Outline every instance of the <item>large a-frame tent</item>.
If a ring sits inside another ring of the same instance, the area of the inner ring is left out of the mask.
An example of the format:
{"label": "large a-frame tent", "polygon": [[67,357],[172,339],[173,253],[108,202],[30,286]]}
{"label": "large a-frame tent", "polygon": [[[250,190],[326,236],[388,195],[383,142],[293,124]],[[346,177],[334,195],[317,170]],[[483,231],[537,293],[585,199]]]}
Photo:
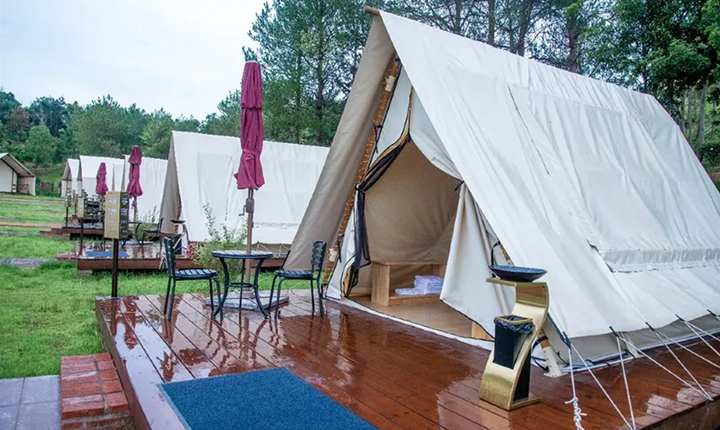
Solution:
{"label": "large a-frame tent", "polygon": [[[172,137],[162,202],[163,232],[173,232],[173,225],[170,221],[178,218],[184,220],[190,242],[201,242],[211,239],[208,223],[208,212],[214,218],[215,228],[241,229],[245,226],[245,218],[242,214],[247,192],[236,189],[234,174],[237,170],[241,154],[240,138],[174,131]],[[269,250],[286,250],[292,242],[314,189],[328,153],[328,148],[322,147],[265,141],[261,158],[266,184],[255,193],[255,217],[253,233],[254,242]]]}
{"label": "large a-frame tent", "polygon": [[[671,117],[653,97],[551,67],[385,12],[375,16],[359,68],[325,166],[294,241],[286,268],[307,268],[311,243],[321,238],[334,245],[339,232],[344,242],[326,294],[337,299],[346,294],[367,294],[370,284],[368,261],[448,260],[441,300],[493,333],[493,317],[510,312],[514,298],[512,290],[485,283],[496,237],[514,265],[545,268],[551,304],[545,330],[557,352],[566,354],[559,333],[565,333],[588,359],[618,354],[611,328],[623,332],[639,346],[648,347],[659,343],[647,323],[675,339],[693,334],[679,321],[680,317],[712,331],[720,326],[710,312],[720,315],[720,196]],[[370,135],[380,129],[370,164],[357,188],[353,215],[345,230],[338,232]],[[390,104],[379,128],[373,125],[385,89],[394,87]],[[403,66],[397,79],[383,79],[397,57]]]}
{"label": "large a-frame tent", "polygon": [[[143,157],[140,167],[140,184],[143,191],[143,195],[137,198],[137,212],[139,220],[156,222],[159,220],[164,187],[167,170],[167,160],[149,157]],[[130,172],[129,155],[125,155],[122,184],[122,190],[126,191],[130,178]]]}
{"label": "large a-frame tent", "polygon": [[79,174],[81,190],[91,197],[96,195],[96,175],[101,163],[105,162],[107,174],[106,179],[109,191],[123,191],[123,180],[124,160],[116,158],[80,155],[79,160]]}
{"label": "large a-frame tent", "polygon": [[80,190],[79,169],[79,159],[67,159],[65,165],[61,182],[61,197],[78,194]]}

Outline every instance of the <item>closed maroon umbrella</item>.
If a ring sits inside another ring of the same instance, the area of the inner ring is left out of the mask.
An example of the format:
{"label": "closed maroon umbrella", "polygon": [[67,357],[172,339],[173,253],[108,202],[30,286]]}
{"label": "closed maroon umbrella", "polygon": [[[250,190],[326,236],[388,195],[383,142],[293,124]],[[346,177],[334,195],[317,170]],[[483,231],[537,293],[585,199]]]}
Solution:
{"label": "closed maroon umbrella", "polygon": [[242,154],[238,171],[235,175],[237,182],[237,189],[248,189],[248,197],[246,201],[245,209],[248,214],[247,250],[251,252],[254,205],[253,192],[261,187],[265,182],[261,162],[261,155],[263,146],[264,132],[262,113],[263,93],[261,71],[259,63],[250,61],[245,64],[241,88],[241,144]]}
{"label": "closed maroon umbrella", "polygon": [[143,192],[140,182],[140,166],[142,162],[142,152],[140,146],[133,146],[128,162],[130,163],[129,172],[129,181],[126,190],[129,196],[133,198],[134,214],[134,219],[137,220],[137,197],[142,196]]}
{"label": "closed maroon umbrella", "polygon": [[105,196],[108,190],[106,179],[107,171],[106,166],[104,162],[102,162],[99,167],[96,177],[96,194],[101,196]]}

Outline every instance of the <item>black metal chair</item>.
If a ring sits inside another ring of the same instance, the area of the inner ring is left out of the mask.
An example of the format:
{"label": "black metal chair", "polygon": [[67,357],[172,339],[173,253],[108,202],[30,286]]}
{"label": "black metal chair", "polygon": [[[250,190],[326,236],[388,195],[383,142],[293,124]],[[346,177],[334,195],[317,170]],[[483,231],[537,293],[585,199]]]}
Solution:
{"label": "black metal chair", "polygon": [[[212,283],[215,282],[218,295],[218,304],[220,304],[221,290],[217,276],[217,271],[209,269],[192,269],[176,270],[176,258],[173,241],[169,238],[163,238],[162,240],[165,253],[165,257],[168,274],[168,282],[163,313],[167,315],[168,322],[171,320],[175,292],[176,282],[190,280],[208,280],[209,284],[211,311],[212,316],[214,312],[213,291]],[[168,298],[170,298],[170,308],[168,312]],[[220,309],[220,316],[223,318],[222,306]]]}
{"label": "black metal chair", "polygon": [[274,272],[274,276],[270,294],[270,300],[272,300],[276,279],[281,278],[278,284],[277,301],[275,315],[277,317],[279,309],[281,288],[283,282],[288,279],[295,280],[309,280],[310,282],[312,311],[313,315],[315,310],[314,295],[314,284],[317,284],[319,308],[319,312],[321,316],[324,314],[322,300],[322,287],[320,280],[327,245],[325,241],[317,241],[313,243],[311,261],[311,270],[289,270],[281,269]]}
{"label": "black metal chair", "polygon": [[153,227],[144,230],[140,230],[141,226],[145,223],[137,223],[135,230],[135,236],[137,241],[142,245],[148,239],[152,241],[161,237],[163,218],[160,218],[158,223],[153,225]]}

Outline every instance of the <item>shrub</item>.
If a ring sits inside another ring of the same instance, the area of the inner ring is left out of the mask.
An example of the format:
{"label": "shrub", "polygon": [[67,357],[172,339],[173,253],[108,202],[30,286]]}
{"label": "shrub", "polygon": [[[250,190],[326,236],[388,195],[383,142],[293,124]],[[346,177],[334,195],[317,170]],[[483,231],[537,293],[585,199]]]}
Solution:
{"label": "shrub", "polygon": [[[246,249],[247,231],[245,223],[239,228],[230,228],[223,224],[217,227],[215,218],[210,207],[207,203],[203,208],[206,216],[206,223],[211,239],[201,244],[196,249],[193,255],[193,261],[205,268],[216,270],[222,275],[222,267],[218,258],[213,257],[211,253],[218,250]],[[228,267],[231,279],[236,279],[240,272],[239,265],[233,261],[228,261]]]}
{"label": "shrub", "polygon": [[715,166],[720,164],[720,138],[715,140],[711,141],[701,147],[699,152],[700,154],[701,160],[707,163],[711,166]]}

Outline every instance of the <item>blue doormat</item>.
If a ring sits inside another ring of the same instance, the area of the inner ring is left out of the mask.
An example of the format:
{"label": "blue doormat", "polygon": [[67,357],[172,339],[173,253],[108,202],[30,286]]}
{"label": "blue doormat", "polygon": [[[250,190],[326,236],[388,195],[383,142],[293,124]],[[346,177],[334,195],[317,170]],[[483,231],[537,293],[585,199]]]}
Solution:
{"label": "blue doormat", "polygon": [[[112,258],[112,251],[87,251],[83,253],[86,257],[99,258]],[[119,254],[119,258],[128,258],[129,254],[128,253],[124,251],[120,251]]]}
{"label": "blue doormat", "polygon": [[161,384],[160,386],[174,409],[188,430],[219,430],[232,429],[255,430],[314,430],[371,430],[375,428],[349,410],[284,368],[280,368]]}

